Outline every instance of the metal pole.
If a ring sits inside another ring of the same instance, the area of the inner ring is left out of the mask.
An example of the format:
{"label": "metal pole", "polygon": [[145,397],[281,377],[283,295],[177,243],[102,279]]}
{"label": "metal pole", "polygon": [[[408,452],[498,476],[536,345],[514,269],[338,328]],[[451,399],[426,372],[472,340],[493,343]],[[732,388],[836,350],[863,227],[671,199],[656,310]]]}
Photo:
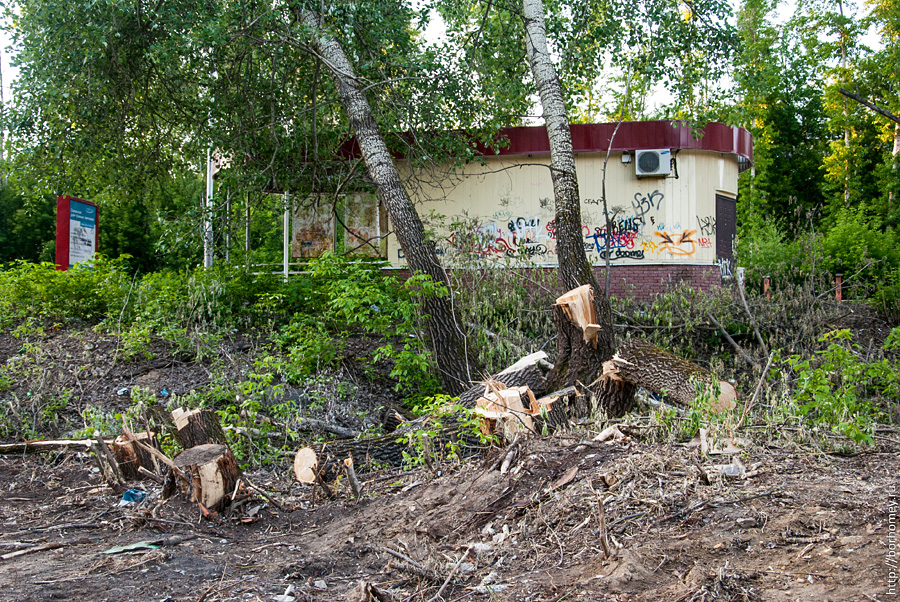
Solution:
{"label": "metal pole", "polygon": [[229,188],[226,192],[226,211],[224,227],[225,229],[225,264],[230,265],[231,228],[231,191]]}
{"label": "metal pole", "polygon": [[283,277],[285,282],[287,282],[289,275],[290,249],[290,241],[291,237],[290,228],[290,204],[289,193],[285,190],[284,197],[283,239]]}
{"label": "metal pole", "polygon": [[211,268],[213,265],[213,225],[212,220],[213,198],[213,165],[211,155],[211,149],[207,148],[207,155],[206,190],[206,204],[204,214],[204,268]]}

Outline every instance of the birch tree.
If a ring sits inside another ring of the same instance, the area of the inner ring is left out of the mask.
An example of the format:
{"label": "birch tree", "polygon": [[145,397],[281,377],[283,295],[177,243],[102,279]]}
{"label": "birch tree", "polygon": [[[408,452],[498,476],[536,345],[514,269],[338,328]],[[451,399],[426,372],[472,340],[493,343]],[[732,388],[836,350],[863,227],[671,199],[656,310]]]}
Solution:
{"label": "birch tree", "polygon": [[[549,53],[543,4],[542,0],[523,0],[523,12],[526,34],[526,50],[534,81],[540,98],[550,144],[550,170],[554,191],[558,257],[560,282],[566,290],[589,284],[592,288],[594,308],[601,328],[592,347],[585,342],[580,328],[557,308],[556,316],[559,333],[558,351],[554,372],[550,377],[553,385],[593,382],[599,374],[603,362],[612,359],[615,347],[615,340],[610,303],[605,291],[601,289],[585,252],[581,227],[582,223],[580,198],[570,126],[560,80]],[[601,405],[614,414],[621,414],[631,408],[634,388],[630,385],[609,380],[599,384],[593,392],[598,398]]]}
{"label": "birch tree", "polygon": [[[423,225],[408,194],[377,125],[371,107],[356,78],[353,67],[335,36],[324,27],[319,17],[309,8],[303,5],[294,7],[295,16],[309,31],[314,45],[333,78],[341,105],[346,113],[360,149],[369,175],[388,212],[391,222],[410,268],[416,272],[430,277],[432,281],[450,286],[449,281],[432,245],[428,244]],[[422,309],[427,316],[427,332],[445,391],[458,395],[472,379],[467,343],[449,296],[431,295],[423,298]]]}

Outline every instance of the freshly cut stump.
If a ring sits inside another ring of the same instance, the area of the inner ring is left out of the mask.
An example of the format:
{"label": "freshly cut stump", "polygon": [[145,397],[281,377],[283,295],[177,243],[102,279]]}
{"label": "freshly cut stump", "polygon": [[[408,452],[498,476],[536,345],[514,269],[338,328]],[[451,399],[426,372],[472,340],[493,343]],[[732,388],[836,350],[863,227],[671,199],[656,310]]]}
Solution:
{"label": "freshly cut stump", "polygon": [[176,428],[175,436],[182,448],[186,450],[196,446],[208,444],[225,444],[225,436],[220,424],[218,416],[213,410],[195,410],[187,411],[179,408],[171,412]]}
{"label": "freshly cut stump", "polygon": [[[601,316],[605,313],[598,310],[598,302],[591,285],[582,285],[557,298],[553,311],[557,329],[557,352],[554,368],[547,376],[549,390],[559,390],[569,387],[575,387],[579,395],[570,395],[562,398],[554,404],[547,421],[549,426],[567,425],[571,419],[587,417],[597,408],[603,408],[609,417],[619,417],[630,411],[634,403],[634,385],[628,382],[597,381],[598,376],[602,374],[604,362],[612,358],[614,345],[611,319]],[[600,291],[598,298],[604,295]]]}
{"label": "freshly cut stump", "polygon": [[119,435],[113,442],[111,446],[115,458],[124,477],[128,479],[140,480],[145,477],[139,470],[140,466],[152,472],[157,471],[150,453],[135,443],[139,442],[148,447],[158,448],[154,432],[144,432]]}
{"label": "freshly cut stump", "polygon": [[215,444],[198,445],[181,453],[174,460],[176,466],[188,474],[192,484],[191,491],[183,491],[191,496],[193,501],[197,501],[210,511],[220,511],[228,505],[240,474],[234,455],[227,446]]}

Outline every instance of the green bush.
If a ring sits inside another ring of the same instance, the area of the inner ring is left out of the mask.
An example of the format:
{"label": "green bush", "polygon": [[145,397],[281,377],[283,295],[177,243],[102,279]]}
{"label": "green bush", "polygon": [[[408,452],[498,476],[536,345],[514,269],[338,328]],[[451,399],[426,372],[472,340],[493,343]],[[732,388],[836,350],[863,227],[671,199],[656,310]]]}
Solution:
{"label": "green bush", "polygon": [[[872,443],[875,427],[881,415],[876,400],[877,396],[896,399],[900,390],[900,366],[886,357],[869,362],[861,358],[859,345],[850,343],[851,333],[844,329],[825,334],[819,341],[827,344],[826,348],[817,352],[813,357],[803,359],[797,355],[787,358],[786,362],[798,377],[794,393],[799,413],[814,423],[826,425],[843,434],[858,443]],[[884,349],[890,351],[898,348],[900,341],[900,328],[895,328],[885,343]]]}
{"label": "green bush", "polygon": [[98,255],[91,263],[76,266],[71,270],[59,271],[53,263],[33,263],[17,261],[0,271],[0,317],[3,326],[8,327],[14,322],[28,318],[59,321],[78,319],[88,322],[94,322],[118,313],[124,305],[130,286],[131,281],[125,266],[126,257],[111,260]]}

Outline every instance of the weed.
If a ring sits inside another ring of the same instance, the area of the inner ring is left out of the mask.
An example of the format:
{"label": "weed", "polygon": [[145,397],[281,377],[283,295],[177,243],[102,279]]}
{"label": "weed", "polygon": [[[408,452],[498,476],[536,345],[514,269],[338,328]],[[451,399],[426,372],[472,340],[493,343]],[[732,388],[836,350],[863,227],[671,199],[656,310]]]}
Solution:
{"label": "weed", "polygon": [[[784,361],[798,377],[794,394],[797,412],[815,424],[827,425],[857,443],[873,444],[874,430],[881,413],[872,399],[877,395],[896,397],[900,383],[900,372],[897,365],[886,358],[868,363],[860,357],[861,347],[851,343],[851,334],[847,329],[829,332],[818,340],[828,344],[826,348],[805,359],[798,355],[791,356]],[[900,335],[900,328],[895,328],[884,346],[888,350],[896,348]]]}

